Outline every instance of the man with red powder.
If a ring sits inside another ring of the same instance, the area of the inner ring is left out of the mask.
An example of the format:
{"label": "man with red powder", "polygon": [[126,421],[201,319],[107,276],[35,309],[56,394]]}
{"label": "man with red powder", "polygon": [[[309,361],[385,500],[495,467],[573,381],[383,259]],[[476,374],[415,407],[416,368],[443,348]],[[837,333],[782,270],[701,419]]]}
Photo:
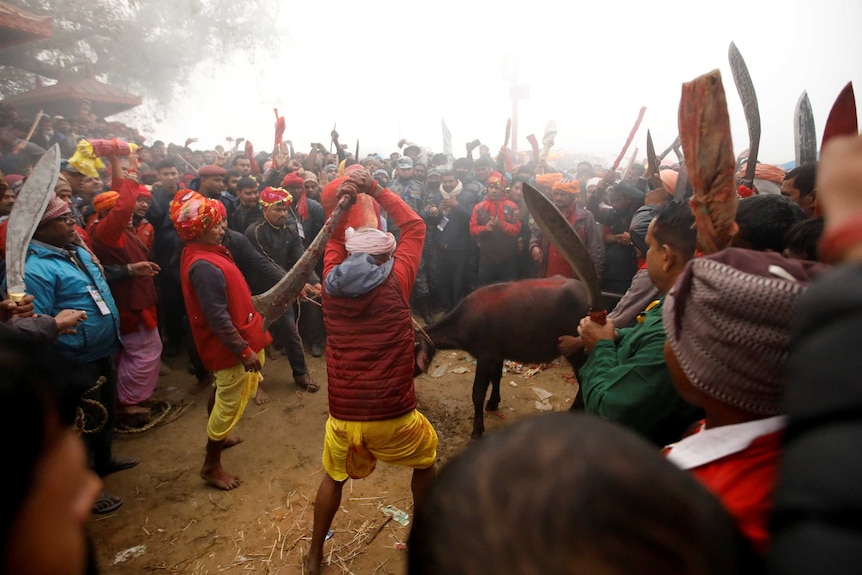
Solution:
{"label": "man with red powder", "polygon": [[347,177],[333,180],[324,192],[324,202],[337,189],[339,194],[356,195],[357,191],[373,197],[402,230],[398,247],[393,235],[371,227],[335,231],[327,245],[324,261],[323,309],[327,332],[327,371],[330,415],[326,425],[323,456],[324,476],[316,496],[312,540],[305,561],[306,573],[314,575],[320,571],[326,534],[340,505],[343,487],[346,479],[367,477],[374,469],[377,460],[413,468],[411,488],[416,504],[421,500],[435,474],[437,435],[429,421],[417,410],[414,383],[414,336],[409,298],[418,270],[425,233],[425,223],[403,200],[390,190],[381,188],[364,168]]}

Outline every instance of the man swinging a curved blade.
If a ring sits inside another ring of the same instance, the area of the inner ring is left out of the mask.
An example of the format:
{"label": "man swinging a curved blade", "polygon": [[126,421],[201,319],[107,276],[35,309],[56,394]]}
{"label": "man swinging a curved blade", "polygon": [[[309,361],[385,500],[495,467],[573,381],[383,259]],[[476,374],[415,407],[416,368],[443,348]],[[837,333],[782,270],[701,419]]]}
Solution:
{"label": "man swinging a curved blade", "polygon": [[326,534],[340,505],[343,486],[347,478],[365,478],[374,470],[377,460],[413,468],[411,487],[415,503],[421,500],[435,474],[437,434],[426,418],[417,411],[414,384],[414,336],[409,298],[417,274],[425,232],[425,223],[404,201],[388,189],[381,189],[367,171],[363,169],[330,183],[324,193],[355,196],[359,191],[373,197],[402,230],[398,247],[393,236],[374,228],[336,230],[328,242],[324,262],[323,310],[327,334],[327,372],[330,415],[326,425],[323,456],[323,465],[326,473],[316,496],[312,540],[305,561],[305,573],[316,574],[320,571]]}

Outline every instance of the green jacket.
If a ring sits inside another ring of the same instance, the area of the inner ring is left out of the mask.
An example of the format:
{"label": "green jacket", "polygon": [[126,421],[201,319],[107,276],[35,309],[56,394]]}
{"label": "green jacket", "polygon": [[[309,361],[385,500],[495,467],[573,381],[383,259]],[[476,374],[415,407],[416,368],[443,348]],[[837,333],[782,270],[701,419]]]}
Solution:
{"label": "green jacket", "polygon": [[620,329],[618,341],[599,340],[578,375],[586,412],[622,424],[661,446],[677,441],[691,424],[702,418],[702,412],[684,401],[676,391],[664,359],[665,332],[662,322],[663,297],[658,304],[645,313],[644,321],[630,328]]}

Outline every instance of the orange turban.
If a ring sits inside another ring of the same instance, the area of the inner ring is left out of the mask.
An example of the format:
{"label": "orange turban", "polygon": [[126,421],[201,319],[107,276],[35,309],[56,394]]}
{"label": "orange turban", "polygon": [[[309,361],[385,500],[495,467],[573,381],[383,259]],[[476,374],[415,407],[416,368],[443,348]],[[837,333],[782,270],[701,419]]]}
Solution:
{"label": "orange turban", "polygon": [[290,203],[294,197],[285,189],[278,187],[267,187],[260,192],[259,202],[263,208],[268,208],[278,203]]}
{"label": "orange turban", "polygon": [[108,191],[96,195],[93,201],[93,206],[96,213],[101,213],[109,210],[115,206],[119,197],[119,193],[115,191]]}
{"label": "orange turban", "polygon": [[580,194],[579,182],[575,179],[571,179],[569,180],[562,180],[552,185],[552,191],[561,191],[574,195]]}
{"label": "orange turban", "polygon": [[552,189],[553,185],[563,180],[563,173],[549,173],[547,174],[540,174],[536,176],[536,182],[538,186],[545,189],[549,191]]}
{"label": "orange turban", "polygon": [[220,201],[207,198],[196,192],[190,191],[180,197],[179,193],[170,204],[170,213],[171,219],[181,239],[188,241],[192,240],[204,232],[219,224],[223,218],[224,209]]}

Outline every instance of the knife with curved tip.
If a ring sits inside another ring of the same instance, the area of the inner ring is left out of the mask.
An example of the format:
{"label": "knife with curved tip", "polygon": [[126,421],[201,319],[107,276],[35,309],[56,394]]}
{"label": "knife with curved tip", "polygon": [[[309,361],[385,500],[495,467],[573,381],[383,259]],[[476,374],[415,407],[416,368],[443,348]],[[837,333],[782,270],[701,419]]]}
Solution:
{"label": "knife with curved tip", "polygon": [[524,183],[523,188],[524,200],[530,214],[549,240],[553,243],[577,276],[587,289],[589,313],[591,319],[602,325],[606,322],[607,310],[597,310],[593,308],[601,302],[601,290],[595,267],[584,243],[556,206],[543,194],[528,183]]}
{"label": "knife with curved tip", "polygon": [[831,109],[825,125],[821,145],[821,153],[828,140],[836,136],[849,135],[853,135],[858,134],[858,127],[855,97],[852,82],[848,82],[839,94],[834,103]]}
{"label": "knife with curved tip", "polygon": [[647,172],[644,176],[644,178],[648,179],[659,172],[659,161],[656,155],[650,131],[647,129],[647,158],[648,168]]}
{"label": "knife with curved tip", "polygon": [[10,299],[16,302],[21,300],[26,294],[26,287],[24,279],[24,267],[29,244],[54,193],[54,189],[58,179],[61,156],[58,144],[54,144],[39,160],[26,180],[17,198],[7,223],[6,256],[7,291]]}
{"label": "knife with curved tip", "polygon": [[673,193],[674,201],[681,202],[686,199],[688,180],[689,182],[686,164],[683,163],[680,168],[675,187]]}
{"label": "knife with curved tip", "polygon": [[795,160],[797,166],[816,161],[817,157],[817,146],[815,126],[812,108],[806,91],[803,92],[797,102],[795,110],[794,127]]}
{"label": "knife with curved tip", "polygon": [[733,42],[731,41],[728,54],[732,75],[741,99],[748,128],[749,140],[749,154],[743,179],[743,185],[753,189],[753,181],[757,162],[761,132],[761,122],[757,98],[751,78],[743,57]]}

